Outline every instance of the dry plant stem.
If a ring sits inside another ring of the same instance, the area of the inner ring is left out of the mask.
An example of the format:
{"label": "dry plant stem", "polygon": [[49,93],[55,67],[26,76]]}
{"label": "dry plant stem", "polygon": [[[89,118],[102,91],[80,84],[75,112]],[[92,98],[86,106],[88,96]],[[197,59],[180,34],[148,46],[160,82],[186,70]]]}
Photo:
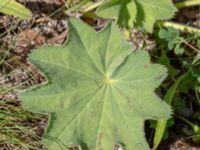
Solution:
{"label": "dry plant stem", "polygon": [[175,5],[178,9],[187,7],[196,6],[200,5],[200,0],[187,0],[185,1],[176,3]]}
{"label": "dry plant stem", "polygon": [[4,92],[3,90],[1,94],[3,95],[7,93],[12,91],[13,90],[18,88],[24,84],[25,83],[29,81],[30,81],[36,77],[38,76],[36,75],[33,76],[27,80],[18,84],[19,85],[14,86],[4,90]]}
{"label": "dry plant stem", "polygon": [[64,12],[67,14],[69,14],[80,8],[88,3],[90,0],[83,0],[83,1],[73,7],[72,7]]}
{"label": "dry plant stem", "polygon": [[104,1],[100,1],[93,3],[84,8],[81,12],[84,13],[86,13],[95,9],[99,7],[103,2]]}
{"label": "dry plant stem", "polygon": [[198,54],[200,51],[200,50],[195,47],[184,40],[181,40],[181,42],[182,42],[192,49],[195,50]]}

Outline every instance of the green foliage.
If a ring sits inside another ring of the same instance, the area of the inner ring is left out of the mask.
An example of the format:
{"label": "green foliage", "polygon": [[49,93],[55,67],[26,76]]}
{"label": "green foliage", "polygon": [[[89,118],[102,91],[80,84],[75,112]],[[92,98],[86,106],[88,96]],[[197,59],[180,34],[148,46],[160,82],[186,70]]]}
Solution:
{"label": "green foliage", "polygon": [[156,0],[152,1],[146,0],[138,0],[140,1],[134,0],[105,0],[101,7],[98,9],[97,14],[102,17],[105,18],[116,18],[118,23],[121,27],[126,27],[126,28],[135,26],[138,27],[143,27],[146,31],[151,32],[153,31],[153,27],[155,22],[158,20],[168,19],[172,17],[173,17],[174,14],[176,10],[171,1],[172,0]]}
{"label": "green foliage", "polygon": [[[164,120],[159,120],[157,123],[156,128],[154,139],[154,144],[153,149],[157,149],[157,148],[161,141],[164,135],[166,127],[167,127],[167,122],[168,120],[166,119],[162,119]],[[184,74],[177,79],[175,83],[171,86],[164,98],[165,101],[170,105],[171,105],[176,91],[181,82],[183,81],[186,76],[187,78],[188,73],[186,73]]]}
{"label": "green foliage", "polygon": [[182,114],[187,112],[187,110],[186,107],[187,109],[186,102],[184,99],[175,99],[174,102],[174,107],[178,114]]}
{"label": "green foliage", "polygon": [[190,70],[190,72],[186,78],[185,78],[183,83],[180,85],[179,90],[181,92],[187,94],[189,93],[189,90],[191,90],[195,91],[196,89],[196,88],[200,87],[200,82],[198,82],[198,81],[200,77],[200,68],[199,63],[200,65],[199,53],[197,53],[197,54],[192,63],[193,64],[189,64],[185,63],[185,67],[189,70]]}
{"label": "green foliage", "polygon": [[178,72],[170,63],[170,59],[167,57],[166,52],[163,48],[161,51],[161,54],[158,60],[158,64],[159,63],[165,66],[168,70],[170,76],[175,77],[176,76]]}
{"label": "green foliage", "polygon": [[190,126],[191,130],[185,130],[185,133],[190,136],[191,134],[192,136],[192,140],[196,143],[200,143],[200,126],[199,125],[192,122],[187,119],[180,116],[177,117],[188,125]]}
{"label": "green foliage", "polygon": [[[194,58],[193,62],[192,62],[192,65],[194,65],[194,66],[199,66],[200,65],[200,52],[198,52]],[[197,41],[198,42],[198,41]],[[198,44],[198,43],[197,44]]]}
{"label": "green foliage", "polygon": [[[189,35],[188,36],[187,38],[182,32],[181,34],[180,30],[175,29],[172,27],[169,27],[165,28],[161,28],[158,33],[158,38],[159,38],[163,48],[166,48],[171,51],[172,50],[173,50],[175,54],[179,56],[186,52],[186,49],[189,47],[196,51],[198,51],[198,40],[200,36],[200,34],[198,33],[191,35],[193,36]],[[189,43],[193,41],[194,43],[194,40],[197,44],[196,46],[197,48],[195,48],[191,45]]]}
{"label": "green foliage", "polygon": [[[70,38],[66,44],[60,47],[52,47],[54,46],[40,48],[32,52],[29,58],[32,63],[39,67],[41,71],[45,73],[49,81],[46,85],[25,92],[21,94],[22,104],[24,108],[36,112],[48,113],[51,115],[48,128],[44,137],[45,146],[50,150],[58,150],[76,145],[81,147],[84,150],[111,150],[117,144],[122,146],[127,150],[149,150],[149,147],[145,139],[143,126],[146,119],[162,119],[169,118],[171,113],[170,107],[157,96],[154,91],[166,76],[166,70],[163,66],[156,64],[151,64],[147,52],[143,51],[132,53],[131,45],[124,40],[115,24],[109,24],[105,29],[100,32],[96,32],[90,27],[78,20],[72,20],[70,24]],[[50,138],[55,140],[59,142],[50,141]]]}
{"label": "green foliage", "polygon": [[197,42],[197,46],[200,50],[200,40],[198,38]]}
{"label": "green foliage", "polygon": [[[173,118],[172,118],[168,120],[166,125],[166,129],[171,127],[175,124],[175,123]],[[157,121],[150,121],[150,128],[156,129],[157,125]],[[168,131],[166,130],[165,130],[163,134],[163,139],[166,140],[168,139],[169,135]]]}
{"label": "green foliage", "polygon": [[0,12],[6,14],[16,16],[21,18],[22,19],[30,19],[32,18],[32,14],[29,10],[19,3],[13,0],[2,0],[0,4]]}
{"label": "green foliage", "polygon": [[174,50],[175,54],[180,55],[184,53],[185,51],[184,47],[180,44],[182,44],[180,32],[177,30],[173,28],[169,27],[165,29],[161,29],[159,32],[159,37],[164,40],[164,41],[168,43],[167,46],[168,49],[170,50]]}
{"label": "green foliage", "polygon": [[[198,43],[199,35],[197,34],[190,35],[182,33],[172,28],[168,28],[164,29],[160,29],[158,33],[154,34],[157,38],[158,46],[160,49],[160,51],[156,50],[158,57],[157,61],[167,67],[169,71],[170,75],[169,75],[166,83],[162,84],[162,90],[166,90],[166,94],[164,100],[173,107],[174,113],[176,116],[179,115],[184,119],[186,117],[193,120],[193,124],[196,124],[196,120],[198,123],[198,119],[194,119],[193,117],[196,110],[191,109],[191,104],[193,108],[197,106],[198,107],[200,101],[199,96],[200,91],[199,90],[199,86],[198,79],[200,76],[199,69],[200,62],[198,50],[196,47],[198,47]],[[154,149],[156,149],[161,141],[166,138],[166,134],[168,126],[168,122],[169,121],[165,120],[158,121],[154,138]],[[178,44],[184,49],[184,53],[182,56],[174,50]],[[188,132],[187,136],[198,137],[199,131],[194,132],[194,128],[192,132]],[[194,138],[195,140],[199,138]],[[163,94],[163,91],[160,93]]]}

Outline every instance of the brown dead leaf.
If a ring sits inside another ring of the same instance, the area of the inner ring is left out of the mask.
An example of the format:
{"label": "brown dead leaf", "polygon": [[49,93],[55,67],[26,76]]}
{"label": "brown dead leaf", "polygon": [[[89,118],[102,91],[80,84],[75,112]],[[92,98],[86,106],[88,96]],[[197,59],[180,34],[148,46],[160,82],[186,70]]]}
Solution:
{"label": "brown dead leaf", "polygon": [[41,45],[46,43],[46,38],[39,33],[35,31],[31,30],[24,30],[26,31],[22,31],[19,35],[16,42],[16,48],[15,52],[19,54],[23,52],[25,52],[32,48],[33,48],[37,45]]}
{"label": "brown dead leaf", "polygon": [[170,146],[170,150],[200,150],[196,147],[191,146],[182,139],[178,139],[180,140],[177,140],[174,142],[175,143]]}
{"label": "brown dead leaf", "polygon": [[67,34],[67,32],[64,32],[59,35],[52,38],[47,41],[47,43],[52,45],[55,44],[61,44],[65,41]]}
{"label": "brown dead leaf", "polygon": [[25,3],[30,2],[46,3],[49,4],[64,5],[65,4],[65,0],[36,0],[38,1],[34,0],[17,0],[22,3],[23,3],[27,2]]}

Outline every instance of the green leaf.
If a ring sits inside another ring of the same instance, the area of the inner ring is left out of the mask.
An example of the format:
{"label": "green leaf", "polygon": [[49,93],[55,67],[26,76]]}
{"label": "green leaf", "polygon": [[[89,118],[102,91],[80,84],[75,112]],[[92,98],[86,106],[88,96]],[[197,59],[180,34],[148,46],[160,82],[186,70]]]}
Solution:
{"label": "green leaf", "polygon": [[163,42],[163,45],[167,45],[167,47],[170,51],[171,50],[173,49],[175,54],[178,55],[182,55],[185,51],[184,47],[180,44],[182,44],[182,37],[180,36],[180,32],[177,30],[173,28],[169,27],[165,29],[160,29],[159,33],[158,34],[160,39],[164,40],[160,42]]}
{"label": "green leaf", "polygon": [[[157,148],[159,145],[164,135],[167,123],[168,120],[166,119],[162,119],[164,120],[159,120],[157,123],[154,139],[153,146],[153,150],[157,149]],[[178,87],[183,80],[184,79],[186,78],[189,72],[186,73],[179,77],[176,81],[170,88],[164,98],[164,101],[168,103],[170,106],[173,100],[173,98]]]}
{"label": "green leaf", "polygon": [[101,7],[100,6],[100,11],[98,13],[99,16],[106,18],[113,18],[117,19],[118,24],[122,27],[126,27],[127,28],[133,26],[133,22],[135,22],[136,21],[137,9],[135,4],[134,1],[126,0],[122,1],[118,0],[114,0],[110,1],[105,1]]}
{"label": "green leaf", "polygon": [[165,40],[168,41],[175,40],[177,43],[179,41],[178,37],[180,36],[180,32],[177,30],[171,27],[169,27],[165,29],[161,28],[159,32],[159,36],[160,38]]}
{"label": "green leaf", "polygon": [[155,0],[153,1],[145,0],[105,0],[101,7],[97,10],[97,14],[101,17],[106,18],[115,18],[118,20],[118,24],[122,27],[133,27],[134,25],[138,27],[142,27],[149,32],[152,32],[153,30],[154,23],[158,20],[168,19],[172,17],[176,11],[176,7],[172,4],[171,0],[159,0],[161,1]]}
{"label": "green leaf", "polygon": [[163,65],[168,69],[169,75],[171,75],[173,78],[180,72],[174,68],[170,63],[170,61],[168,57],[167,58],[166,50],[162,49],[161,52],[161,56],[159,58],[158,63],[162,64]]}
{"label": "green leaf", "polygon": [[[174,121],[172,117],[171,119],[168,120],[166,126],[166,128],[172,127],[174,125]],[[155,129],[157,125],[157,121],[152,120],[151,122],[150,120],[150,128],[154,128]],[[167,140],[169,136],[169,134],[167,130],[165,130],[163,134],[163,135],[162,139]]]}
{"label": "green leaf", "polygon": [[190,73],[189,72],[186,78],[184,78],[184,82],[179,86],[179,90],[182,94],[183,93],[187,94],[189,91],[190,90],[195,90],[196,83],[199,83],[195,81],[197,81],[198,74],[194,73],[196,72],[195,69],[196,68],[190,68],[192,67],[188,68],[191,70]]}
{"label": "green leaf", "polygon": [[[148,119],[160,119],[169,118],[171,113],[170,107],[157,96],[154,91],[166,76],[166,70],[163,66],[156,64],[151,64],[148,53],[144,51],[140,51],[132,53],[131,45],[124,40],[118,28],[113,24],[109,24],[102,32],[97,32],[87,25],[77,20],[72,20],[70,24],[70,38],[66,44],[60,47],[43,47],[32,52],[29,58],[31,62],[37,66],[47,77],[49,81],[46,85],[25,92],[21,94],[22,103],[23,107],[29,110],[38,112],[49,113],[51,117],[48,128],[44,137],[44,143],[48,150],[61,150],[61,148],[78,145],[84,150],[112,150],[115,144],[119,144],[127,150],[150,150],[146,141],[144,131],[144,121]],[[51,136],[55,142],[49,139]],[[59,144],[55,141],[59,141],[60,145]]]}
{"label": "green leaf", "polygon": [[16,16],[21,18],[22,19],[31,19],[32,17],[32,13],[29,11],[31,10],[29,10],[19,3],[13,0],[2,0],[0,4],[0,12],[6,14]]}
{"label": "green leaf", "polygon": [[187,105],[186,100],[182,98],[179,98],[175,97],[173,101],[174,105],[174,110],[176,110],[177,114],[184,116],[190,116],[191,111],[190,110],[190,109]]}
{"label": "green leaf", "polygon": [[199,63],[200,65],[200,52],[198,52],[194,58],[192,64],[192,65],[197,66],[198,66]]}
{"label": "green leaf", "polygon": [[197,46],[200,50],[200,40],[198,38],[197,42]]}
{"label": "green leaf", "polygon": [[180,36],[180,32],[179,34],[178,30],[174,29],[170,27],[165,29],[160,29],[159,34],[158,33],[160,39],[164,40],[164,44],[165,43],[167,42],[167,46],[169,50],[172,50],[176,45],[180,43],[180,38],[179,40]]}
{"label": "green leaf", "polygon": [[178,55],[182,55],[185,51],[185,49],[180,45],[182,44],[177,44],[174,49],[175,54]]}

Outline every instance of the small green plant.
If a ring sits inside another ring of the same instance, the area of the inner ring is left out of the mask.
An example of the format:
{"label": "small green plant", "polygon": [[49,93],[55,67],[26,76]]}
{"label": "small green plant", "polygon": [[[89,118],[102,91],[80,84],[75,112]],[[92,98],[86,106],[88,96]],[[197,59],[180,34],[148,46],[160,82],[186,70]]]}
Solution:
{"label": "small green plant", "polygon": [[21,18],[22,19],[31,19],[32,17],[32,13],[29,11],[31,10],[29,10],[19,3],[14,0],[2,0],[0,4],[0,12],[3,13],[10,15],[16,16]]}
{"label": "small green plant", "polygon": [[[108,150],[112,150],[115,145],[119,145],[128,150],[150,150],[145,138],[143,128],[145,119],[162,119],[169,118],[171,113],[170,107],[157,96],[154,91],[167,75],[166,70],[163,66],[156,64],[151,64],[147,52],[139,50],[133,54],[131,47],[122,37],[117,27],[113,24],[109,24],[105,29],[100,32],[96,32],[90,27],[78,20],[72,20],[70,24],[70,38],[67,43],[60,47],[44,47],[32,52],[29,59],[32,63],[39,67],[41,71],[45,73],[49,81],[46,85],[25,92],[21,94],[22,103],[24,108],[31,111],[51,114],[49,126],[45,133],[44,140],[45,145],[48,150],[58,150],[75,146],[79,146],[84,150],[93,150],[97,149]],[[50,140],[55,139],[57,142]]]}
{"label": "small green plant", "polygon": [[[198,40],[196,41],[197,43],[197,48],[196,48],[188,43],[188,41],[189,41],[200,38],[199,37],[199,33],[194,34],[194,36],[191,36],[188,38],[182,36],[180,31],[171,27],[166,27],[168,28],[161,28],[159,31],[158,35],[161,40],[162,46],[163,48],[167,48],[170,52],[172,49],[176,55],[181,55],[186,51],[187,47],[188,47],[193,50],[197,52],[199,51],[198,48]],[[167,47],[166,46],[167,44]]]}
{"label": "small green plant", "polygon": [[[172,105],[174,112],[174,117],[179,118],[193,129],[193,131],[186,134],[189,136],[199,142],[199,128],[196,124],[196,120],[199,121],[198,119],[194,118],[192,113],[190,114],[191,109],[187,106],[190,101],[194,105],[199,105],[199,92],[198,90],[200,86],[198,79],[200,75],[199,70],[200,58],[199,60],[198,40],[199,34],[189,35],[185,35],[179,31],[172,28],[167,28],[165,29],[161,28],[158,33],[158,43],[160,43],[159,47],[161,48],[161,54],[158,59],[158,62],[164,65],[168,68],[170,75],[168,81],[173,81],[173,83],[168,83],[169,89],[165,84],[164,89],[168,89],[163,99],[170,105]],[[170,120],[159,120],[157,123],[155,128],[154,143],[153,149],[157,149],[161,141],[166,138],[166,133],[169,127],[168,122]],[[184,59],[183,58],[175,49],[176,45],[180,45],[185,49],[181,54],[191,56]],[[180,96],[183,94],[188,95],[192,90],[194,94],[187,99]],[[173,61],[171,60],[174,59],[181,64],[180,66],[169,63]],[[187,118],[191,117],[195,122],[190,122]],[[196,43],[196,45],[192,45],[189,43]],[[176,117],[177,115],[180,116],[180,115],[183,117]],[[174,52],[170,51],[174,49]],[[171,54],[168,57],[167,54]],[[198,112],[194,112],[194,114],[196,113]]]}
{"label": "small green plant", "polygon": [[179,31],[173,28],[169,27],[165,29],[161,29],[159,32],[159,37],[164,40],[164,41],[168,43],[167,46],[168,50],[174,50],[175,54],[179,55],[183,54],[185,50],[183,46],[180,44],[183,44],[182,40],[180,40],[184,38],[181,38],[180,33]]}

